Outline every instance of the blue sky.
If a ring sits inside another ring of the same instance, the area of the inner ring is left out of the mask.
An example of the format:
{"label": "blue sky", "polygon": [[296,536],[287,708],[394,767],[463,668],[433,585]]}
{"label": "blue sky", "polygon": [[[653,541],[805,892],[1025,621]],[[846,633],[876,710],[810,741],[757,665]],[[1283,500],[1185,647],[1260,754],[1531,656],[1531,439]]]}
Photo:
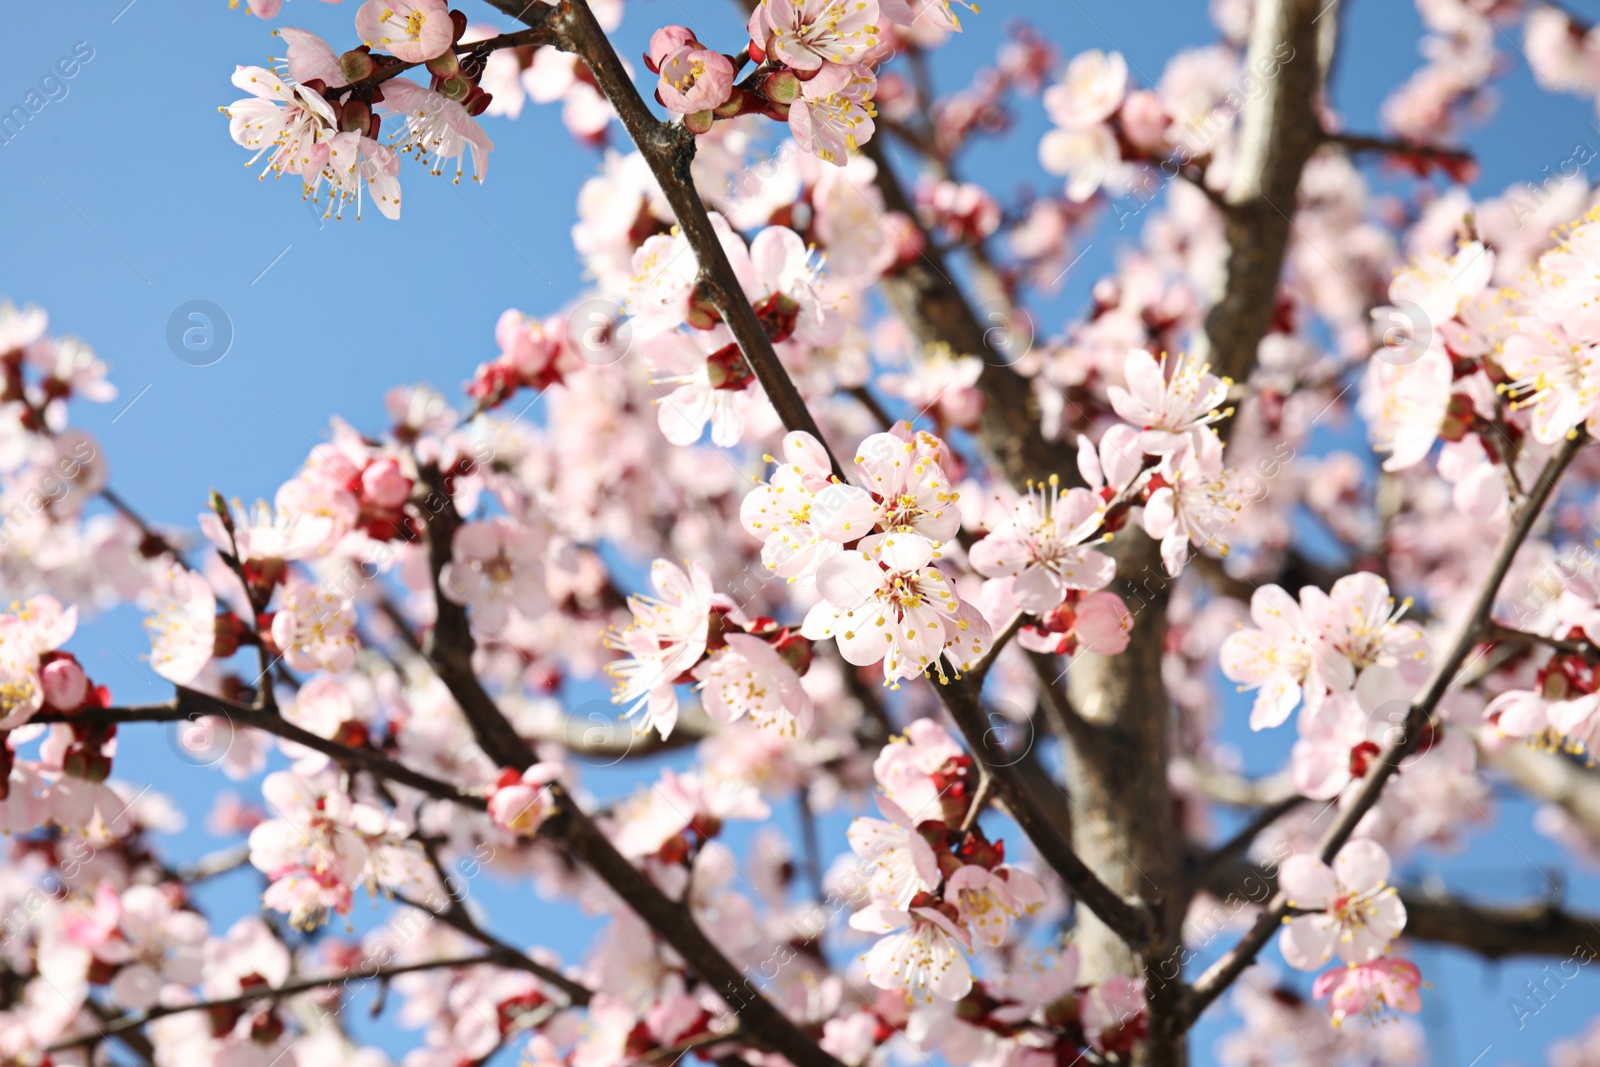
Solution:
{"label": "blue sky", "polygon": [[[268,495],[293,471],[336,413],[366,429],[381,426],[383,393],[392,384],[425,379],[453,395],[478,362],[494,354],[492,324],[506,306],[546,315],[578,293],[581,270],[568,238],[578,186],[594,171],[596,155],[571,143],[554,108],[530,105],[516,123],[490,122],[496,144],[486,184],[457,186],[407,167],[405,220],[323,221],[300,200],[296,182],[257,182],[216,109],[241,95],[227,81],[233,67],[283,52],[267,26],[216,0],[90,0],[11,6],[0,51],[0,112],[20,103],[65,56],[80,59],[75,75],[0,150],[0,294],[48,308],[55,331],[82,335],[110,362],[121,398],[75,414],[105,444],[115,488],[155,521],[191,526],[211,487],[247,498]],[[1174,50],[1215,39],[1199,0],[1050,1],[991,0],[933,65],[941,89],[957,88],[992,54],[1008,18],[1025,16],[1067,55],[1092,47],[1120,49],[1140,82],[1151,83]],[[1428,949],[1418,959],[1434,986],[1426,1001],[1436,1064],[1540,1063],[1547,1042],[1577,1030],[1600,989],[1600,979],[1587,973],[1519,1032],[1506,1003],[1538,966],[1485,966],[1457,952]],[[1600,144],[1590,104],[1537,92],[1511,38],[1500,43],[1514,62],[1495,119],[1466,138],[1483,165],[1475,193],[1493,194],[1569,157],[1575,144]],[[1417,67],[1418,19],[1402,0],[1346,0],[1346,33],[1332,95],[1354,130],[1374,130],[1380,99]],[[1448,886],[1511,900],[1540,894],[1563,855],[1529,828],[1529,805],[1506,802],[1467,857],[1437,864]],[[138,658],[145,648],[135,615],[121,610],[82,629],[75,648],[122,703],[162,699],[166,692]],[[191,812],[204,812],[223,778],[175,760],[165,733],[152,728],[125,731],[120,773],[167,789]],[[638,56],[652,27],[676,20],[732,51],[740,33],[734,5],[723,0],[634,0],[618,37],[624,55]],[[1024,106],[1013,134],[962,162],[965,173],[1003,196],[1024,185],[1049,186],[1031,148],[1047,124],[1035,103]],[[575,958],[593,930],[564,911],[526,908],[526,890],[477,880],[472,892],[504,918],[508,937],[543,940]],[[222,309],[233,341],[224,359],[203,367],[173,357],[167,324],[182,305],[203,299]],[[1104,226],[1058,297],[1035,307],[1043,332],[1060,330],[1129,235]],[[289,18],[335,41],[351,41],[354,8],[290,0]],[[1254,736],[1233,724],[1227,732],[1254,768],[1281,762],[1288,738]],[[217,847],[196,824],[172,843],[181,856]],[[1570,883],[1571,898],[1600,909],[1595,878],[1582,875]],[[621,791],[637,780],[633,770],[593,775],[595,789]],[[248,889],[242,874],[207,891],[219,907]],[[1197,1032],[1195,1057],[1205,1063],[1220,1025],[1211,1018]],[[361,1025],[387,1048],[408,1046],[391,1032]],[[495,21],[488,5],[462,0],[472,17]],[[843,818],[830,818],[822,830],[840,843]],[[1600,16],[1600,3],[1568,5]]]}

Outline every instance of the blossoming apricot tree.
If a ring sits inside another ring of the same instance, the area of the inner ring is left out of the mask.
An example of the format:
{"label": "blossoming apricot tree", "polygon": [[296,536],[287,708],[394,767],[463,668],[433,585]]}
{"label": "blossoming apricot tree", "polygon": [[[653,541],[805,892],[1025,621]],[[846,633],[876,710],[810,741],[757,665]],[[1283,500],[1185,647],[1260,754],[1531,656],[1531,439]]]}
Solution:
{"label": "blossoming apricot tree", "polygon": [[[281,25],[279,65],[236,69],[231,138],[334,215],[401,217],[403,157],[485,178],[493,123],[555,101],[580,142],[627,132],[582,191],[573,233],[593,290],[569,309],[506,310],[460,407],[427,385],[394,388],[386,427],[334,426],[269,503],[205,502],[195,533],[155,529],[110,486],[106,461],[70,409],[114,396],[104,363],[33,307],[0,309],[6,531],[0,569],[18,601],[0,619],[1,826],[8,832],[0,1057],[20,1063],[384,1064],[337,1016],[351,981],[390,982],[425,1035],[408,1066],[501,1062],[640,1067],[693,1055],[725,1066],[863,1067],[910,1049],[958,1065],[1183,1064],[1196,1018],[1229,990],[1242,1025],[1216,1052],[1226,1064],[1416,1061],[1413,1015],[1427,995],[1407,942],[1570,958],[1599,921],[1559,906],[1496,908],[1390,881],[1488,819],[1490,781],[1505,780],[1547,804],[1539,825],[1580,854],[1600,843],[1600,782],[1584,761],[1600,739],[1600,576],[1591,547],[1600,418],[1600,221],[1581,182],[1542,199],[1469,199],[1470,157],[1442,144],[1498,69],[1494,45],[1521,19],[1534,72],[1548,88],[1596,96],[1596,35],[1559,9],[1516,0],[1421,0],[1431,64],[1388,99],[1386,137],[1344,133],[1323,85],[1339,34],[1338,0],[1214,0],[1218,42],[1174,56],[1156,84],[1140,86],[1116,52],[1071,57],[1022,26],[966,90],[935,96],[925,61],[974,14],[953,0],[760,0],[719,26],[661,26],[643,58],[663,119],[609,41],[622,0],[491,0],[518,28],[477,24],[442,0],[365,0],[344,42]],[[233,778],[259,781],[261,805],[219,804],[212,821],[244,846],[190,870],[169,865],[151,840],[168,813],[117,761],[118,731],[175,722]],[[511,944],[456,888],[468,864],[607,917],[586,959]],[[139,603],[169,702],[119,705],[69,650],[83,611]],[[1084,315],[1036,338],[1025,305],[1060,282],[1078,238],[1131,197],[1160,204]],[[1060,192],[1013,204],[958,177],[962,151],[1037,97],[1054,125],[1038,149]],[[1299,736],[1282,774],[1245,779],[1216,735],[1223,715]],[[195,880],[246,863],[264,876],[259,915],[216,928],[189,895]],[[580,772],[593,759],[637,761],[648,784],[630,797],[595,796]],[[1402,164],[1420,177],[1403,209],[1373,201],[1360,156]],[[326,932],[363,895],[383,901],[385,924],[355,943]],[[573,705],[602,672],[614,679],[615,720],[585,721]],[[1370,464],[1318,428],[1354,419],[1381,457]],[[798,810],[806,840],[726,830]],[[815,834],[817,810],[860,812],[842,841]],[[1307,1002],[1262,957],[1269,952],[1316,977]],[[545,394],[543,421],[506,417],[508,401]],[[1308,554],[1306,524],[1333,550]]]}

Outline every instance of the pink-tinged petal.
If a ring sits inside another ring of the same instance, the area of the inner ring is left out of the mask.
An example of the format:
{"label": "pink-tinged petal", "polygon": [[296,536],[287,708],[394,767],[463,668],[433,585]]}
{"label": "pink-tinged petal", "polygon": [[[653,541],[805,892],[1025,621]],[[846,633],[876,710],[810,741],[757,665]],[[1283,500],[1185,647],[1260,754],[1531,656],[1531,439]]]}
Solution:
{"label": "pink-tinged petal", "polygon": [[1315,743],[1302,740],[1296,742],[1291,753],[1292,780],[1298,792],[1313,800],[1329,800],[1338,795],[1351,780],[1349,769],[1350,761],[1347,752],[1324,743]]}
{"label": "pink-tinged petal", "polygon": [[1130,485],[1142,467],[1143,459],[1136,444],[1138,432],[1131,427],[1119,424],[1107,429],[1101,438],[1100,455],[1107,482],[1111,487],[1122,487]]}
{"label": "pink-tinged petal", "polygon": [[907,912],[899,909],[877,906],[868,906],[852,914],[848,922],[852,928],[871,933],[888,933],[909,925],[911,919]]}
{"label": "pink-tinged petal", "polygon": [[[1166,381],[1160,362],[1145,349],[1132,349],[1124,360],[1124,374],[1128,391],[1144,411],[1153,411],[1161,405],[1166,389]],[[1136,420],[1123,415],[1127,421],[1141,426],[1145,419]]]}
{"label": "pink-tinged petal", "polygon": [[1592,720],[1600,706],[1600,694],[1593,694],[1570,700],[1552,702],[1546,710],[1551,725],[1564,734],[1577,735],[1586,733]]}
{"label": "pink-tinged petal", "polygon": [[1309,971],[1318,969],[1330,960],[1339,941],[1339,927],[1329,916],[1321,914],[1299,916],[1291,919],[1284,927],[1279,940],[1280,950],[1285,961],[1297,969]]}
{"label": "pink-tinged petal", "polygon": [[328,43],[314,33],[291,26],[284,26],[275,31],[287,44],[287,62],[290,78],[301,84],[319,78],[330,87],[343,87],[347,82],[333,49]]}
{"label": "pink-tinged petal", "polygon": [[1081,549],[1076,559],[1070,557],[1064,558],[1058,562],[1063,582],[1067,588],[1083,591],[1093,591],[1103,589],[1114,580],[1116,573],[1116,563],[1111,557],[1092,549]]}
{"label": "pink-tinged petal", "polygon": [[810,512],[810,525],[821,536],[839,543],[849,543],[871,533],[876,526],[876,509],[869,494],[860,488],[839,483],[831,483],[815,493]]}
{"label": "pink-tinged petal", "polygon": [[1016,577],[1032,562],[1032,554],[1026,542],[1018,538],[991,534],[974,543],[968,553],[969,562],[978,573],[990,578]]}
{"label": "pink-tinged petal", "polygon": [[1509,737],[1530,737],[1545,729],[1548,724],[1545,700],[1537,693],[1526,690],[1512,690],[1497,697],[1484,709],[1485,720],[1496,724],[1499,730]]}
{"label": "pink-tinged petal", "polygon": [[896,496],[903,490],[912,472],[914,446],[908,441],[891,433],[884,432],[871,435],[863,440],[855,458],[858,467],[865,478],[867,488],[885,497]]}
{"label": "pink-tinged petal", "polygon": [[1263,683],[1259,688],[1252,708],[1249,724],[1254,732],[1279,726],[1286,720],[1300,702],[1302,693],[1300,685],[1289,678],[1280,676]]}
{"label": "pink-tinged petal", "polygon": [[867,604],[853,611],[848,611],[839,616],[836,626],[835,638],[842,656],[849,662],[857,666],[868,666],[883,660],[892,650],[892,636],[889,619],[874,604]]}
{"label": "pink-tinged petal", "polygon": [[1334,860],[1334,872],[1340,884],[1346,889],[1358,892],[1369,892],[1385,884],[1390,874],[1390,860],[1386,851],[1376,842],[1369,839],[1360,839],[1346,843]]}
{"label": "pink-tinged petal", "polygon": [[1283,589],[1276,585],[1266,585],[1256,590],[1251,599],[1250,612],[1252,621],[1263,631],[1277,636],[1304,640],[1300,605]]}
{"label": "pink-tinged petal", "polygon": [[1101,465],[1096,445],[1085,434],[1078,437],[1077,464],[1080,474],[1087,485],[1095,490],[1108,484]]}
{"label": "pink-tinged petal", "polygon": [[658,425],[663,435],[669,443],[680,446],[693,445],[702,436],[707,421],[711,418],[715,393],[707,387],[696,385],[683,385],[657,404]]}
{"label": "pink-tinged petal", "polygon": [[1326,907],[1338,895],[1339,889],[1332,868],[1312,856],[1297,854],[1286,859],[1280,867],[1279,882],[1280,888],[1294,906],[1313,909]]}
{"label": "pink-tinged petal", "polygon": [[1142,522],[1145,532],[1152,538],[1163,539],[1176,527],[1175,495],[1172,489],[1164,487],[1155,491],[1150,497],[1145,507]]}
{"label": "pink-tinged petal", "polygon": [[1087,651],[1103,655],[1116,655],[1122,653],[1128,646],[1133,625],[1133,618],[1122,599],[1113,592],[1097,592],[1085,597],[1077,606],[1073,632]]}
{"label": "pink-tinged petal", "polygon": [[1060,575],[1050,568],[1040,565],[1032,565],[1021,571],[1013,585],[1013,593],[1017,603],[1025,612],[1036,615],[1042,615],[1059,606],[1065,598],[1067,586]]}
{"label": "pink-tinged petal", "polygon": [[859,608],[872,600],[883,581],[883,570],[878,564],[860,552],[850,551],[826,561],[818,571],[817,580],[818,591],[825,601],[839,609]]}
{"label": "pink-tinged petal", "polygon": [[[893,572],[908,573],[923,571],[932,561],[935,549],[933,543],[926,538],[914,533],[889,533],[873,539],[870,548],[872,554]],[[863,549],[867,549],[869,544],[863,544]]]}

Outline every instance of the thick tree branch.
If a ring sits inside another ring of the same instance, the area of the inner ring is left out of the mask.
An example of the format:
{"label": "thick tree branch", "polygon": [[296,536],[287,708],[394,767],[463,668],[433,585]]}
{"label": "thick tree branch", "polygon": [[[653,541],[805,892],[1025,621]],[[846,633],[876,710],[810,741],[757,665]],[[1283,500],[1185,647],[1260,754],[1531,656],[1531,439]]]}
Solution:
{"label": "thick tree branch", "polygon": [[[1247,102],[1242,115],[1237,158],[1231,180],[1222,195],[1224,232],[1228,247],[1224,284],[1206,320],[1201,354],[1215,366],[1219,374],[1244,382],[1255,363],[1258,346],[1275,315],[1277,290],[1297,203],[1297,192],[1304,165],[1323,139],[1317,104],[1324,76],[1323,55],[1336,28],[1339,14],[1323,0],[1257,0],[1246,62],[1247,70],[1261,74],[1262,95]],[[1264,75],[1276,68],[1275,78]]]}
{"label": "thick tree branch", "polygon": [[466,793],[447,783],[413,770],[370,749],[348,747],[305,730],[268,711],[248,707],[191,689],[177,687],[177,698],[166,703],[104,709],[86,708],[69,716],[51,712],[36,714],[31,721],[44,723],[59,722],[84,723],[189,722],[208,716],[220,717],[235,726],[262,730],[328,756],[342,765],[356,765],[390,781],[415,789],[435,799],[447,800],[480,811],[487,810],[484,797]]}
{"label": "thick tree branch", "polygon": [[[1075,485],[1079,477],[1073,455],[1064,443],[1046,441],[1042,436],[1040,414],[1030,381],[1015,371],[1009,364],[1022,353],[1001,339],[1013,337],[1025,325],[1015,320],[1019,313],[1006,302],[983,319],[955,281],[949,264],[930,234],[922,230],[924,250],[913,263],[883,280],[884,288],[900,316],[923,343],[945,342],[958,354],[978,356],[985,364],[977,384],[985,399],[977,434],[985,450],[995,458],[1010,484],[1021,490],[1030,479],[1041,480],[1054,472]],[[917,220],[916,208],[900,181],[884,145],[876,138],[860,149],[877,167],[875,183],[883,197],[885,209]]]}
{"label": "thick tree branch", "polygon": [[1404,936],[1427,941],[1453,945],[1493,960],[1516,956],[1533,956],[1594,958],[1600,954],[1600,915],[1574,914],[1550,901],[1510,906],[1479,905],[1418,890],[1401,890],[1401,898],[1408,913]]}
{"label": "thick tree branch", "polygon": [[[1386,784],[1422,739],[1434,709],[1481,638],[1501,585],[1517,552],[1530,533],[1565,470],[1589,440],[1582,432],[1562,443],[1548,462],[1492,559],[1486,579],[1447,653],[1436,661],[1431,678],[1409,710],[1400,734],[1388,743],[1362,781],[1353,801],[1342,809],[1339,819],[1319,843],[1318,854],[1322,862],[1331,862],[1365,814],[1376,804]],[[1281,892],[1244,938],[1195,982],[1185,1011],[1189,1024],[1247,968],[1277,929],[1289,906],[1286,897]]]}
{"label": "thick tree branch", "polygon": [[1401,157],[1409,157],[1446,167],[1467,167],[1475,162],[1473,154],[1469,151],[1402,140],[1344,133],[1332,133],[1324,135],[1326,142],[1343,148],[1353,153],[1372,152]]}
{"label": "thick tree branch", "polygon": [[[1413,886],[1398,888],[1408,916],[1402,937],[1455,946],[1492,960],[1521,956],[1572,957],[1586,949],[1590,956],[1600,955],[1600,916],[1571,912],[1550,900],[1508,905],[1492,905],[1469,902],[1447,893],[1432,892]],[[1219,899],[1239,899],[1241,886],[1276,887],[1276,873],[1252,864],[1240,863],[1212,872],[1203,887]]]}
{"label": "thick tree branch", "polygon": [[1560,753],[1544,751],[1525,743],[1518,743],[1494,753],[1480,748],[1481,758],[1486,765],[1507,775],[1524,792],[1545,802],[1561,806],[1595,841],[1600,841],[1600,773]]}
{"label": "thick tree branch", "polygon": [[462,522],[454,502],[452,477],[433,463],[420,465],[419,472],[429,492],[421,507],[426,523],[429,558],[437,617],[424,645],[424,654],[459,705],[485,753],[500,766],[524,769],[532,763],[532,754],[526,741],[519,736],[479,681],[472,660],[475,645],[466,608],[445,595],[441,584],[443,570],[452,558],[453,537]]}

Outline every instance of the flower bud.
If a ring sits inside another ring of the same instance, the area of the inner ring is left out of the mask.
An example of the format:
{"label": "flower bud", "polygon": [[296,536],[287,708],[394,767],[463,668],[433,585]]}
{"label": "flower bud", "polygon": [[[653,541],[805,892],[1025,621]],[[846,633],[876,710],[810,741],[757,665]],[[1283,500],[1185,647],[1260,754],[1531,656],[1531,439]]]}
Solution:
{"label": "flower bud", "polygon": [[652,35],[647,53],[643,57],[647,68],[654,74],[659,74],[662,63],[674,52],[686,46],[700,48],[699,43],[693,32],[684,26],[674,24],[661,27]]}
{"label": "flower bud", "polygon": [[225,530],[231,533],[234,529],[233,518],[224,498],[214,488],[210,491],[209,504],[210,508],[219,518]]}
{"label": "flower bud", "polygon": [[745,93],[737,88],[731,88],[729,97],[724,103],[713,109],[716,118],[733,118],[743,113],[745,109]]}
{"label": "flower bud", "polygon": [[73,659],[63,657],[46,664],[40,672],[41,687],[46,704],[61,712],[71,712],[80,709],[88,694],[89,687],[88,680],[80,665]]}
{"label": "flower bud", "polygon": [[360,81],[372,75],[376,69],[376,63],[365,46],[343,53],[339,58],[339,66],[348,83]]}
{"label": "flower bud", "polygon": [[762,91],[769,100],[782,104],[790,104],[800,97],[802,85],[800,80],[789,68],[780,68],[767,75]]}
{"label": "flower bud", "polygon": [[365,499],[380,508],[393,509],[402,506],[410,496],[413,482],[403,473],[395,459],[379,459],[368,465],[361,475],[362,494]]}
{"label": "flower bud", "polygon": [[684,124],[693,134],[704,134],[711,130],[714,120],[714,111],[708,109],[684,115]]}
{"label": "flower bud", "polygon": [[457,75],[461,69],[459,61],[454,51],[448,50],[440,55],[426,61],[425,66],[429,73],[437,77],[448,78]]}
{"label": "flower bud", "polygon": [[360,99],[351,99],[344,104],[340,113],[339,128],[342,132],[352,132],[366,134],[370,126],[373,115],[370,105]]}

